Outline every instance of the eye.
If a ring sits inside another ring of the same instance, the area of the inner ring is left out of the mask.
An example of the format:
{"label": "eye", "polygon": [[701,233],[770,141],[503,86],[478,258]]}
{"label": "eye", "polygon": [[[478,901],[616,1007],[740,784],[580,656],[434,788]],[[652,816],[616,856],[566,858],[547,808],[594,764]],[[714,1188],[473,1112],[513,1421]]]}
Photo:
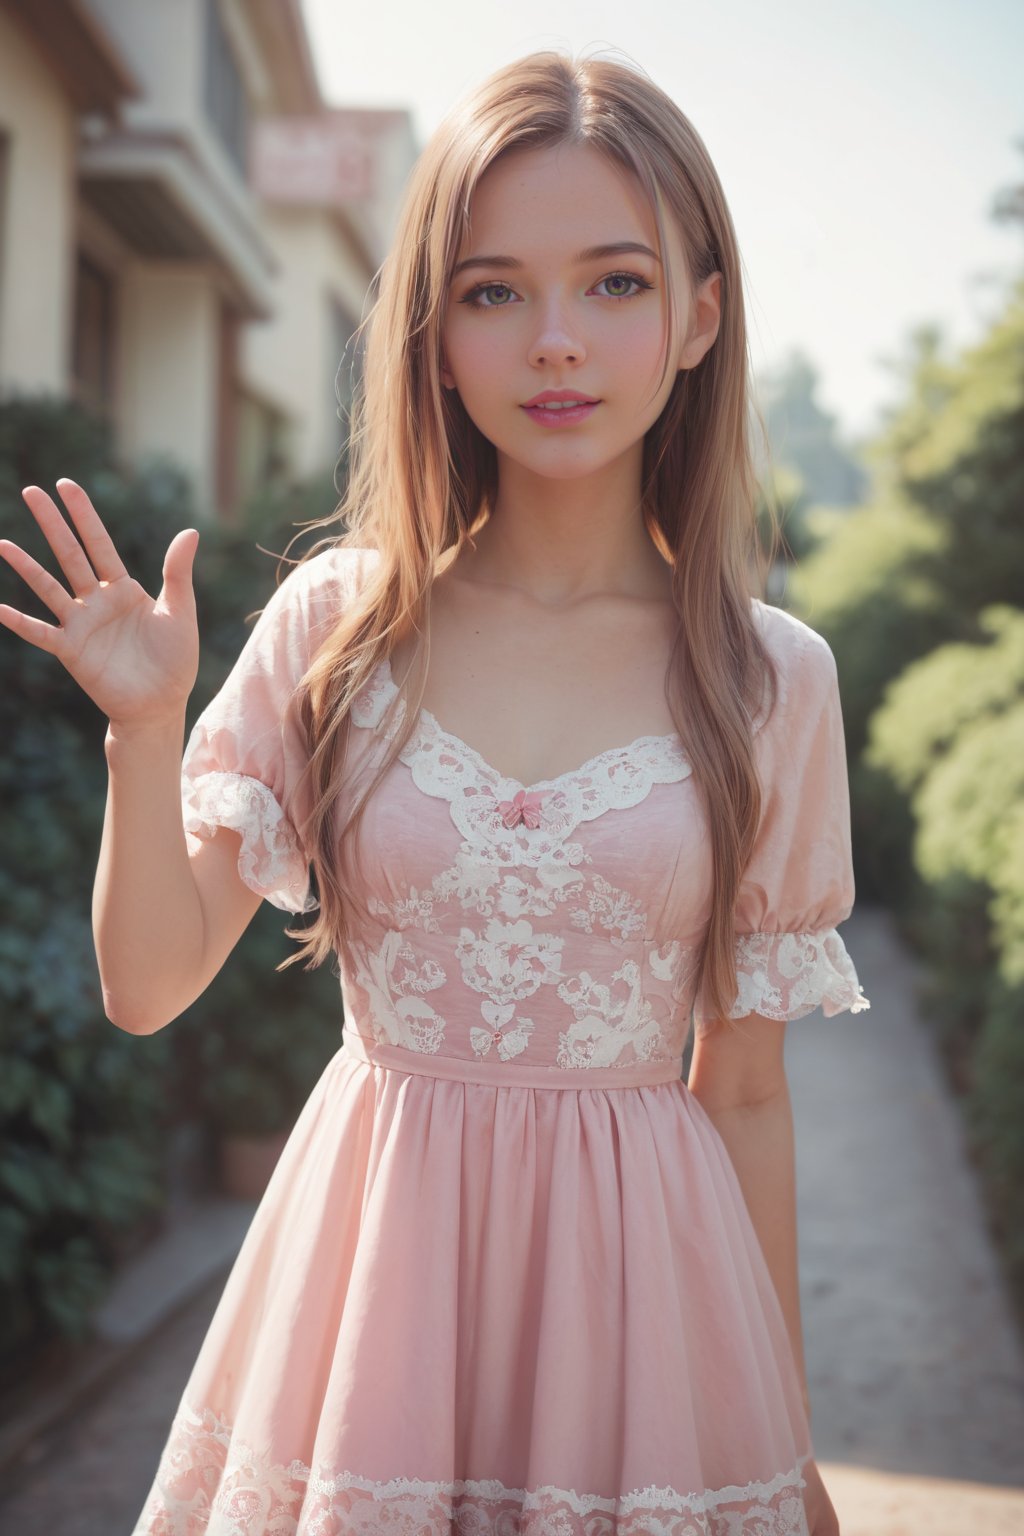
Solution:
{"label": "eye", "polygon": [[[476,285],[460,302],[477,308],[506,307],[514,292],[508,284],[496,281]],[[498,294],[496,302],[482,302],[483,294]]]}
{"label": "eye", "polygon": [[[608,275],[600,280],[596,287],[599,288],[604,284],[616,286],[603,296],[615,299],[629,299],[639,296],[640,292],[653,289],[653,284],[638,274],[626,272],[617,272]],[[635,292],[629,292],[623,290],[631,284],[637,285]]]}

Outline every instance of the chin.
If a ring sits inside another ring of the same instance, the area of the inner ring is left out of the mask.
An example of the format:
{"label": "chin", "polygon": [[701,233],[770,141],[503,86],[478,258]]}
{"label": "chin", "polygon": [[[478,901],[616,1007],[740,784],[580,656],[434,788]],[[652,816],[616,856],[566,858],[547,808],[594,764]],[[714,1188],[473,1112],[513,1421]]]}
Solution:
{"label": "chin", "polygon": [[[544,456],[536,456],[507,451],[498,445],[497,450],[499,457],[499,472],[502,461],[514,466],[519,472],[526,472],[546,480],[570,480],[587,478],[608,470],[616,461],[615,455],[603,454],[599,457],[589,454],[572,454],[567,451],[557,452]],[[565,450],[570,449],[570,444],[560,445]]]}

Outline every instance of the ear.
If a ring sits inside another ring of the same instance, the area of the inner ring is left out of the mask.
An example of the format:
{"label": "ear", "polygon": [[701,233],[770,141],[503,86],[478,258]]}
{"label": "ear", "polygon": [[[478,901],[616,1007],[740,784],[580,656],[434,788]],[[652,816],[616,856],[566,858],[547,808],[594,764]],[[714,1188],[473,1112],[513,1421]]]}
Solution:
{"label": "ear", "polygon": [[440,365],[440,376],[442,384],[447,389],[455,389],[455,384],[454,377],[447,365],[443,353]]}
{"label": "ear", "polygon": [[682,338],[678,358],[679,371],[696,367],[713,345],[719,330],[721,319],[721,295],[722,273],[714,272],[701,284],[692,297],[690,326],[686,336]]}

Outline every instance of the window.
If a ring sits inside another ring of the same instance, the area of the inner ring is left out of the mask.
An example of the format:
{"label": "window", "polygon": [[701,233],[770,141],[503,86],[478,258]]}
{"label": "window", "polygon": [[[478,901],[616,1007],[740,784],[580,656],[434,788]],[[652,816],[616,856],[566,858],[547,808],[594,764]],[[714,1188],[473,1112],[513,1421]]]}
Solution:
{"label": "window", "polygon": [[291,445],[288,419],[278,410],[251,392],[240,390],[238,400],[238,492],[242,503],[265,492],[284,486],[291,468]]}
{"label": "window", "polygon": [[115,298],[114,281],[111,275],[80,251],[76,260],[72,352],[73,394],[78,401],[98,414],[110,417],[113,411]]}
{"label": "window", "polygon": [[248,178],[247,138],[248,134],[248,112],[243,80],[222,19],[218,0],[206,0],[206,34],[204,96],[206,114],[219,137],[244,178]]}

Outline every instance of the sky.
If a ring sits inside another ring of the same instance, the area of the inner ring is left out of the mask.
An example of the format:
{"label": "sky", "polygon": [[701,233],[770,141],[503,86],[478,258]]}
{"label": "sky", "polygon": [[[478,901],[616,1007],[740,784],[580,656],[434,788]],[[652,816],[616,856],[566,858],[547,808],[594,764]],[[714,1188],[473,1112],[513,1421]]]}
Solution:
{"label": "sky", "polygon": [[892,365],[906,354],[909,335],[918,325],[938,325],[952,354],[978,340],[998,313],[1009,282],[1024,263],[1024,227],[994,222],[989,211],[998,193],[1024,180],[1024,6],[1017,0],[806,0],[628,0],[518,0],[514,5],[488,5],[479,0],[383,0],[374,6],[339,0],[301,0],[323,93],[332,106],[407,107],[421,147],[449,107],[494,69],[537,48],[625,53],[675,99],[705,142],[725,191],[741,249],[752,366],[757,375],[779,367],[793,349],[806,354],[821,377],[816,398],[848,442],[872,433],[884,408],[900,400],[900,380]]}

